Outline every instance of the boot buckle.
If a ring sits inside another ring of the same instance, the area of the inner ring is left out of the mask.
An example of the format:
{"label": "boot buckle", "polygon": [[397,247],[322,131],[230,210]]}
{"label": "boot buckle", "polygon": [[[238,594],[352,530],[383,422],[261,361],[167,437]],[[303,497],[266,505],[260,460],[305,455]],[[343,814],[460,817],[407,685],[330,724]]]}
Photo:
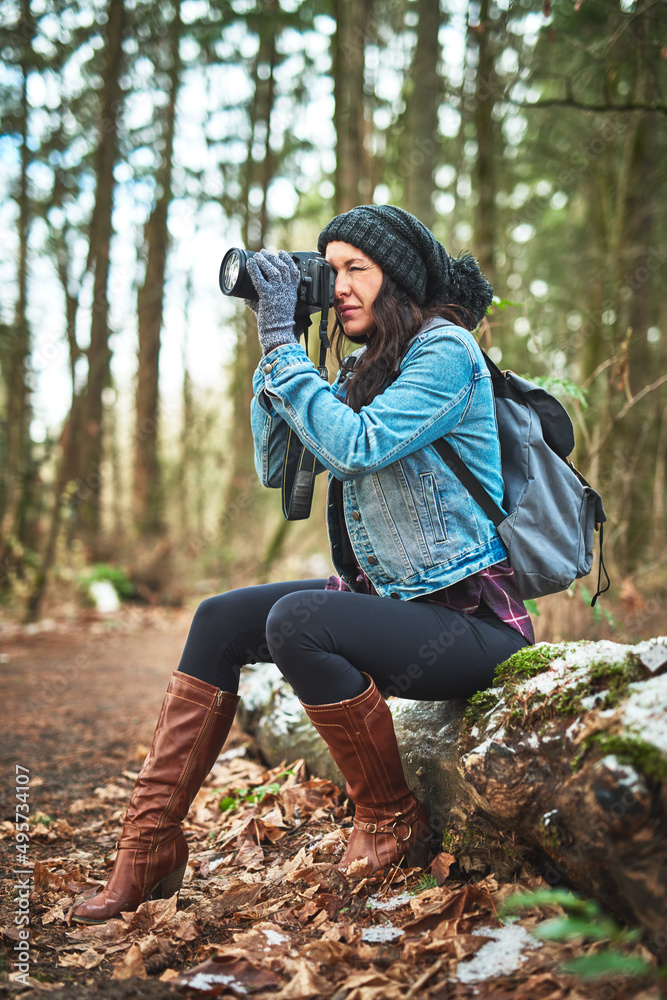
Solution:
{"label": "boot buckle", "polygon": [[[412,836],[412,820],[408,824],[406,814],[399,812],[395,813],[396,821],[392,828],[392,832],[398,845],[408,843]],[[399,836],[398,827],[404,824],[407,826],[407,834],[404,836]]]}

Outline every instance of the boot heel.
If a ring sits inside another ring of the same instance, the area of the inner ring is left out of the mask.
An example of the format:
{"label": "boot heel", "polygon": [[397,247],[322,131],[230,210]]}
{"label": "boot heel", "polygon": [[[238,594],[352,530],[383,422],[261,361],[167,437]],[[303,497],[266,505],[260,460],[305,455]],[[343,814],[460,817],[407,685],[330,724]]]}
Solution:
{"label": "boot heel", "polygon": [[186,867],[185,863],[183,866],[163,878],[154,888],[149,898],[152,899],[167,899],[179,892],[183,881]]}
{"label": "boot heel", "polygon": [[430,837],[426,840],[421,840],[411,845],[406,854],[406,860],[408,867],[416,867],[424,869],[428,866],[431,856],[431,840]]}

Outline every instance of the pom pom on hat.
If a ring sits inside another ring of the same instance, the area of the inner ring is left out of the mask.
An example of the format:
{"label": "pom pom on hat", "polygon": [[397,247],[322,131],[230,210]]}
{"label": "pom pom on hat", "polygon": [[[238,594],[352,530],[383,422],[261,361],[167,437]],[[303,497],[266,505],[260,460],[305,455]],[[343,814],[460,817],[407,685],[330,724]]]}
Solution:
{"label": "pom pom on hat", "polygon": [[400,208],[388,205],[368,205],[354,208],[334,218],[321,233],[318,240],[318,252],[324,254],[328,243],[336,241],[345,242],[363,251],[388,274],[420,305],[440,303],[459,305],[468,311],[475,326],[484,316],[492,299],[493,291],[472,254],[467,253],[458,258],[451,257],[430,231],[411,214]]}

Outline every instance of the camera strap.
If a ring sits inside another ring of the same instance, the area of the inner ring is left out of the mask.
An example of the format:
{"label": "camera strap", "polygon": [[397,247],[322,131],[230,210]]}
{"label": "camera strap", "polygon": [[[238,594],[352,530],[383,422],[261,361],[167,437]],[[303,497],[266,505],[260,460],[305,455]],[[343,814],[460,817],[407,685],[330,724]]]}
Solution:
{"label": "camera strap", "polygon": [[[291,427],[289,427],[285,453],[281,488],[283,517],[290,521],[306,519],[310,516],[315,482],[317,458],[307,450]],[[319,329],[320,345],[318,372],[323,379],[328,381],[328,371],[326,365],[326,354],[329,344],[327,325],[329,307],[328,294],[323,292],[323,299]],[[298,338],[303,335],[305,348],[308,352],[308,327],[312,324],[308,315],[302,315],[295,318],[295,332]]]}
{"label": "camera strap", "polygon": [[294,521],[308,518],[311,510],[316,470],[316,457],[307,450],[293,430],[289,427],[283,470],[283,476],[281,485],[283,514],[286,520]]}

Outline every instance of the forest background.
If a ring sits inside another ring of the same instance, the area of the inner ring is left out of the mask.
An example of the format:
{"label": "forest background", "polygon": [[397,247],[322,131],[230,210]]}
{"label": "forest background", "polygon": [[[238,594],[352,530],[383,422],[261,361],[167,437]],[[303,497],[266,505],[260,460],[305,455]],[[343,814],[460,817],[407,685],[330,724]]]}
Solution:
{"label": "forest background", "polygon": [[5,0],[0,9],[0,192],[0,592],[8,613],[33,620],[57,602],[79,602],[83,580],[108,577],[125,596],[172,603],[252,582],[330,573],[320,481],[309,521],[284,522],[277,493],[258,485],[248,422],[252,372],[261,356],[253,316],[218,291],[219,262],[228,246],[313,249],[320,229],[334,214],[370,201],[398,203],[430,226],[452,254],[472,248],[497,294],[480,336],[494,362],[543,382],[559,394],[573,415],[577,436],[575,463],[605,497],[605,554],[617,606],[640,612],[650,598],[662,619],[667,601],[667,335],[665,207],[667,203],[667,12],[661,0],[167,0]]}

